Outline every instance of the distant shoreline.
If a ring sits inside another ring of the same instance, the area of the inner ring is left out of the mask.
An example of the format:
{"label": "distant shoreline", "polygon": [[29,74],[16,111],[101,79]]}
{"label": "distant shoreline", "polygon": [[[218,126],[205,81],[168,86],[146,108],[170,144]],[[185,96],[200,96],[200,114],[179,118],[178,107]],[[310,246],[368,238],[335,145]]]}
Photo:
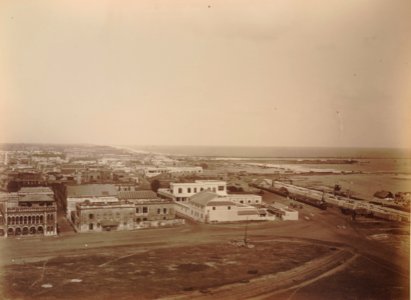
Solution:
{"label": "distant shoreline", "polygon": [[69,144],[43,143],[0,143],[0,151],[14,151],[21,147],[29,146],[42,148],[46,146],[59,148],[60,150],[66,147],[77,147],[81,148],[106,147],[129,150],[134,152],[147,153],[159,155],[197,157],[209,159],[230,160],[271,160],[275,159],[282,160],[287,159],[291,160],[316,159],[314,160],[322,159],[326,160],[337,159],[359,160],[376,159],[411,159],[411,148],[376,148],[354,147],[294,147],[242,146],[174,146],[152,145],[134,145],[94,144],[81,144],[77,143]]}
{"label": "distant shoreline", "polygon": [[253,159],[257,160],[286,159],[377,159],[411,159],[411,149],[391,148],[355,148],[297,147],[259,147],[231,146],[227,147],[223,146],[133,146],[128,145],[127,147],[132,149],[166,155],[200,157],[232,160]]}

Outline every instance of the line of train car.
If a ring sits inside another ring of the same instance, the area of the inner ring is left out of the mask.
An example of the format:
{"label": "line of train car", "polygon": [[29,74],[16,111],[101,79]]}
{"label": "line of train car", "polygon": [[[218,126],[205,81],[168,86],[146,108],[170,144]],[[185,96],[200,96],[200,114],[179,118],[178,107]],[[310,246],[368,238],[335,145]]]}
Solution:
{"label": "line of train car", "polygon": [[255,185],[255,187],[269,191],[284,197],[287,197],[296,201],[316,207],[323,210],[327,209],[328,204],[339,207],[342,213],[353,215],[353,217],[358,216],[366,216],[390,220],[406,222],[410,222],[410,217],[409,213],[401,211],[385,206],[377,205],[374,203],[353,199],[342,198],[341,196],[333,195],[317,190],[309,189],[278,181],[272,181],[270,186],[266,185],[264,187]]}
{"label": "line of train car", "polygon": [[306,196],[308,195],[303,195],[296,193],[291,193],[288,189],[284,187],[279,188],[269,187],[271,188],[265,187],[258,187],[261,189],[269,191],[281,196],[290,198],[290,199],[306,204],[316,207],[320,209],[325,210],[327,209],[327,202],[326,202],[322,199],[316,199],[312,197]]}

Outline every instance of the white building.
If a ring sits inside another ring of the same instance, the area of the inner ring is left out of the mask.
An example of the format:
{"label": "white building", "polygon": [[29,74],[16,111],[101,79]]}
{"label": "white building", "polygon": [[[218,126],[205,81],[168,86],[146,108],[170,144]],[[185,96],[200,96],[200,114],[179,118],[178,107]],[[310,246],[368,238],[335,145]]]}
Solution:
{"label": "white building", "polygon": [[208,191],[203,191],[190,197],[184,202],[175,202],[176,213],[184,217],[197,221],[205,223],[227,222],[265,220],[275,220],[275,216],[264,209],[259,209],[250,205],[239,204],[229,200],[228,196],[220,195],[216,193]]}
{"label": "white building", "polygon": [[195,182],[185,183],[170,183],[170,189],[159,189],[158,194],[167,198],[170,198],[178,202],[184,202],[190,197],[194,195],[203,191],[209,191],[221,196],[227,196],[227,191],[226,182],[222,181],[212,180],[196,180]]}
{"label": "white building", "polygon": [[262,197],[258,195],[252,194],[228,194],[227,196],[229,200],[238,204],[257,205],[263,204],[262,203]]}
{"label": "white building", "polygon": [[241,205],[258,205],[262,204],[262,197],[258,195],[252,194],[227,194],[227,185],[225,181],[211,180],[196,180],[195,182],[185,183],[170,183],[170,189],[159,189],[158,192],[159,195],[173,200],[176,202],[185,202],[189,198],[195,195],[204,191],[212,192],[220,196],[226,197],[226,200]]}

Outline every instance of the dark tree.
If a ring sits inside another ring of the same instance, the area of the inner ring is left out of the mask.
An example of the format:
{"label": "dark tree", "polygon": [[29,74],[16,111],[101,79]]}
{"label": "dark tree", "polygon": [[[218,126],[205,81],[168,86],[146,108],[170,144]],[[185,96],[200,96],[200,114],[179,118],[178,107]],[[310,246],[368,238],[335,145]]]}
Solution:
{"label": "dark tree", "polygon": [[7,186],[7,191],[10,192],[17,192],[20,188],[20,184],[17,182],[13,180],[9,182]]}
{"label": "dark tree", "polygon": [[160,187],[160,181],[156,179],[154,179],[151,183],[151,189],[155,192],[157,192]]}

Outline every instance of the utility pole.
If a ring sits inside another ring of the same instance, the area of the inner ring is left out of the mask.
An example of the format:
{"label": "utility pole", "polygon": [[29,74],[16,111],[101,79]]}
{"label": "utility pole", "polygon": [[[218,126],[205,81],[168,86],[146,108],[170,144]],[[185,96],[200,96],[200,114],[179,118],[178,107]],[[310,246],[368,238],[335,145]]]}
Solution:
{"label": "utility pole", "polygon": [[244,239],[244,244],[247,245],[247,231],[248,227],[247,229],[248,225],[248,217],[247,217],[245,226]]}

